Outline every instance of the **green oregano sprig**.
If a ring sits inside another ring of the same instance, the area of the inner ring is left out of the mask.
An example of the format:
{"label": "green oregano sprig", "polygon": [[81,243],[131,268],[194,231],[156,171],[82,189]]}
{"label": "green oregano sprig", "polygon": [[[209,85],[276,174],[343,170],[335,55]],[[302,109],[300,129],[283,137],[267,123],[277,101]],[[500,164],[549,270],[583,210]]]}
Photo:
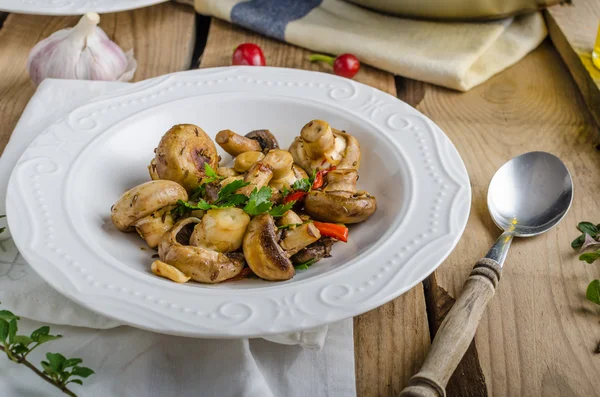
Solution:
{"label": "green oregano sprig", "polygon": [[61,338],[63,336],[50,334],[50,327],[44,325],[32,332],[29,336],[17,334],[19,317],[7,310],[0,310],[0,352],[4,352],[12,362],[26,366],[48,383],[56,387],[64,393],[72,397],[78,396],[66,386],[71,383],[84,384],[80,378],[87,378],[95,372],[89,368],[78,365],[83,361],[79,358],[68,359],[59,353],[46,353],[46,361],[41,361],[42,371],[26,359],[30,353],[42,344]]}

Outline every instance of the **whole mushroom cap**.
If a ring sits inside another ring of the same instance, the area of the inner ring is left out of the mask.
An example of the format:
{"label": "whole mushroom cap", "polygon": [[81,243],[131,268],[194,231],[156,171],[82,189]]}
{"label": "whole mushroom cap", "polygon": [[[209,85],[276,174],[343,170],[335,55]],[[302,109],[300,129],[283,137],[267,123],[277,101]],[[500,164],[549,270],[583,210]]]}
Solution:
{"label": "whole mushroom cap", "polygon": [[186,190],[180,185],[172,181],[166,180],[153,180],[135,187],[124,193],[113,206],[111,209],[111,220],[118,230],[125,231],[131,231],[133,223],[165,207],[176,204],[178,200],[182,200],[186,201],[188,197]]}

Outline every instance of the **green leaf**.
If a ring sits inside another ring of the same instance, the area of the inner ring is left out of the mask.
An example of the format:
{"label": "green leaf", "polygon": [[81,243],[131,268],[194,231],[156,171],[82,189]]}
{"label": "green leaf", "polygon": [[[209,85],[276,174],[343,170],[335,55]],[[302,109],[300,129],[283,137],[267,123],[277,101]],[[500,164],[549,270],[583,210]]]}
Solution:
{"label": "green leaf", "polygon": [[593,224],[590,222],[580,222],[577,227],[582,233],[586,233],[593,237],[594,237],[600,232],[597,226]]}
{"label": "green leaf", "polygon": [[37,341],[40,345],[41,344],[54,340],[58,339],[62,337],[62,335],[40,335]]}
{"label": "green leaf", "polygon": [[10,344],[14,343],[14,339],[18,330],[17,321],[16,319],[13,319],[9,321],[8,338],[8,340]]}
{"label": "green leaf", "polygon": [[311,187],[314,182],[316,178],[317,171],[316,167],[314,170],[313,168],[312,174],[309,179],[309,181],[311,185]]}
{"label": "green leaf", "polygon": [[271,209],[269,212],[273,217],[280,217],[282,216],[288,211],[292,208],[296,201],[292,201],[284,205],[279,205]]}
{"label": "green leaf", "polygon": [[249,182],[245,182],[242,180],[234,180],[230,183],[229,183],[222,188],[221,189],[218,194],[218,198],[215,204],[225,201],[228,197],[234,194],[237,190],[250,184]]}
{"label": "green leaf", "polygon": [[312,184],[309,179],[304,178],[302,179],[297,180],[292,184],[291,188],[297,191],[302,191],[309,192],[312,186]]}
{"label": "green leaf", "polygon": [[285,198],[291,191],[285,186],[284,185],[282,191],[281,189],[282,197],[284,197]]}
{"label": "green leaf", "polygon": [[17,345],[11,350],[16,354],[21,355],[28,352],[29,350],[30,349],[25,346],[21,345]]}
{"label": "green leaf", "polygon": [[213,182],[217,180],[225,179],[225,177],[218,175],[216,171],[207,163],[205,163],[205,175],[209,178],[207,179],[212,179],[208,182],[204,182],[207,183]]}
{"label": "green leaf", "polygon": [[235,206],[244,205],[248,202],[248,197],[242,194],[232,194],[225,199],[221,202],[219,203],[219,207],[223,208],[224,207],[231,207]]}
{"label": "green leaf", "polygon": [[41,362],[42,367],[47,374],[57,374],[57,370],[56,372],[53,367],[48,362],[44,361]]}
{"label": "green leaf", "polygon": [[296,224],[289,224],[278,226],[277,225],[277,229],[288,229],[297,227],[303,225],[303,223],[298,223]]}
{"label": "green leaf", "polygon": [[600,259],[600,250],[597,250],[599,251],[586,253],[580,255],[579,258],[579,260],[584,261],[590,264],[594,262],[595,260]]}
{"label": "green leaf", "polygon": [[190,196],[190,200],[195,201],[199,201],[206,193],[206,184],[200,184],[202,185],[198,186]]}
{"label": "green leaf", "polygon": [[9,321],[13,319],[19,320],[19,317],[15,315],[11,312],[7,310],[1,310],[0,313],[0,319],[4,320]]}
{"label": "green leaf", "polygon": [[304,270],[308,269],[311,265],[315,263],[317,261],[316,257],[305,262],[295,266],[293,267],[297,270]]}
{"label": "green leaf", "polygon": [[94,371],[89,368],[85,367],[83,367],[75,366],[70,374],[84,378],[86,378],[95,373],[94,372]]}
{"label": "green leaf", "polygon": [[7,321],[3,319],[0,319],[0,340],[3,344],[5,342],[8,335],[8,333],[9,325]]}
{"label": "green leaf", "polygon": [[13,339],[13,343],[22,345],[27,346],[33,342],[33,338],[32,340],[30,337],[23,335],[16,335]]}
{"label": "green leaf", "polygon": [[82,359],[78,358],[72,358],[66,360],[63,365],[63,369],[64,369],[75,366],[82,363],[83,361]]}
{"label": "green leaf", "polygon": [[46,356],[51,367],[52,368],[58,373],[62,372],[63,367],[62,367],[66,359],[62,354],[58,353],[47,353]]}
{"label": "green leaf", "polygon": [[585,233],[581,235],[574,240],[573,240],[571,244],[572,248],[577,249],[575,248],[580,248],[583,244],[585,240]]}
{"label": "green leaf", "polygon": [[71,379],[73,380],[69,380],[66,384],[73,383],[80,384],[78,385],[83,385],[83,384],[82,380],[78,379]]}
{"label": "green leaf", "polygon": [[249,197],[249,200],[244,209],[248,214],[253,215],[258,215],[266,212],[270,210],[272,206],[272,202],[270,200],[272,193],[271,188],[266,186],[258,190],[254,188]]}
{"label": "green leaf", "polygon": [[39,328],[32,332],[31,337],[32,340],[36,342],[38,342],[40,336],[44,335],[44,336],[49,334],[50,329],[49,326],[43,326]]}
{"label": "green leaf", "polygon": [[591,282],[588,286],[586,292],[586,298],[590,301],[599,305],[600,305],[600,280],[596,279]]}

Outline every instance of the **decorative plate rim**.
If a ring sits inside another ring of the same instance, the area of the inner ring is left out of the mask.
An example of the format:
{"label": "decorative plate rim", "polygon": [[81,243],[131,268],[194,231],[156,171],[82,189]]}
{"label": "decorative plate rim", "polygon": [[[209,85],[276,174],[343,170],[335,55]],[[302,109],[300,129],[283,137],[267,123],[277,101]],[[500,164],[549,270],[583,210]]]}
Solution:
{"label": "decorative plate rim", "polygon": [[131,10],[145,7],[169,1],[170,0],[121,0],[117,1],[111,0],[3,0],[0,4],[0,11],[37,15],[54,15],[58,16],[77,15],[81,15],[87,12],[108,13]]}
{"label": "decorative plate rim", "polygon": [[[71,299],[95,311],[137,327],[163,333],[201,337],[253,337],[307,329],[361,314],[393,299],[412,288],[436,269],[455,247],[464,231],[470,210],[471,190],[467,172],[458,152],[444,133],[424,115],[393,96],[357,82],[328,74],[283,68],[225,67],[176,73],[134,84],[115,93],[102,96],[76,108],[41,133],[24,152],[11,175],[7,196],[7,219],[15,243],[26,260],[52,287]],[[169,297],[157,296],[148,283],[109,268],[89,247],[74,248],[68,244],[76,237],[76,231],[69,224],[69,209],[56,184],[68,187],[72,166],[92,141],[103,136],[142,111],[194,96],[216,95],[247,92],[270,96],[285,96],[300,100],[314,100],[346,112],[373,126],[377,132],[395,143],[394,152],[405,161],[412,195],[422,194],[412,198],[405,217],[406,223],[416,216],[429,220],[424,227],[402,227],[386,232],[387,240],[379,239],[380,248],[352,260],[353,265],[296,283],[253,290],[227,290],[227,294],[213,290],[194,289],[194,298],[207,297],[211,302],[188,304],[190,289],[180,286],[166,287]],[[48,196],[61,203],[50,210],[47,204]],[[33,216],[31,208],[39,209],[39,215]],[[108,277],[115,274],[121,275],[115,280]],[[365,262],[378,263],[366,267]]]}

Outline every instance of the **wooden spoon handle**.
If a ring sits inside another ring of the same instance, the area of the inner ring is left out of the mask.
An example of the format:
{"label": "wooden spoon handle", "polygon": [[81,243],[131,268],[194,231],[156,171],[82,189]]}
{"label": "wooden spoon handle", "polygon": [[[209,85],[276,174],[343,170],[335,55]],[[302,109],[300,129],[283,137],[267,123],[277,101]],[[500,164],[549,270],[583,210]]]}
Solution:
{"label": "wooden spoon handle", "polygon": [[447,315],[437,332],[421,370],[409,380],[409,386],[401,392],[400,397],[445,397],[445,386],[465,353],[473,338],[482,315],[488,303],[493,296],[501,274],[501,267],[495,260],[485,258],[478,261],[464,285],[460,296]]}

